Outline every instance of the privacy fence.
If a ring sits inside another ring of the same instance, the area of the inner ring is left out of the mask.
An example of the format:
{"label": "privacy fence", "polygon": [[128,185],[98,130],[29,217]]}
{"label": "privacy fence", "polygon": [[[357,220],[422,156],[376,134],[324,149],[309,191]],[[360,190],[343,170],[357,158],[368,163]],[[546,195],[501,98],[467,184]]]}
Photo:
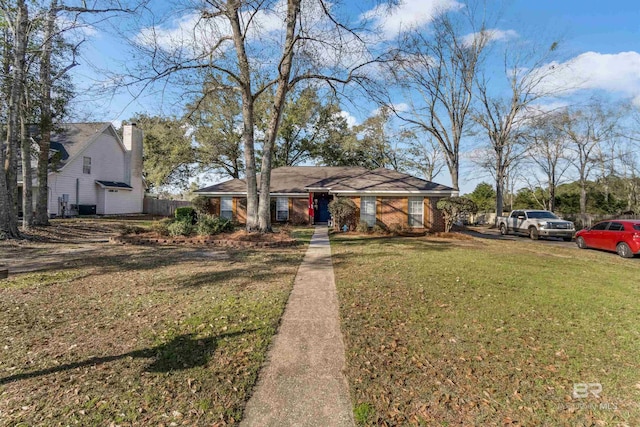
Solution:
{"label": "privacy fence", "polygon": [[145,197],[143,204],[143,211],[145,214],[166,216],[174,216],[176,208],[185,206],[189,206],[192,204],[188,201],[177,200],[159,199],[149,197]]}

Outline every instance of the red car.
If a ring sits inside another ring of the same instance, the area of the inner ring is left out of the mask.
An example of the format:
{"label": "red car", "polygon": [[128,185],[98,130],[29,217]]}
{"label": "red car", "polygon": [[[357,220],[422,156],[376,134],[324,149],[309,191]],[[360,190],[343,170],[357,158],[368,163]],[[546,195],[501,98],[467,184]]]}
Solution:
{"label": "red car", "polygon": [[616,253],[625,258],[631,258],[636,254],[640,253],[640,220],[609,220],[596,223],[590,228],[581,230],[576,233],[576,243],[579,248],[592,248],[618,252]]}

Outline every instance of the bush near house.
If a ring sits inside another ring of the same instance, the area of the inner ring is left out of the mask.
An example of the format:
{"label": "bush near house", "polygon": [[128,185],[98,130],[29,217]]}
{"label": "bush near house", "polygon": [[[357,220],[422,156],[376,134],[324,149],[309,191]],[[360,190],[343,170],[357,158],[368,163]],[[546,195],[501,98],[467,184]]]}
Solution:
{"label": "bush near house", "polygon": [[197,196],[190,201],[197,215],[209,214],[211,206],[210,198],[206,196]]}
{"label": "bush near house", "polygon": [[344,197],[337,197],[328,204],[328,209],[332,216],[334,221],[334,227],[337,229],[341,229],[345,224],[350,229],[355,226],[356,222],[356,216],[355,216],[357,208],[355,204],[351,199]]}
{"label": "bush near house", "polygon": [[234,231],[234,226],[230,220],[204,213],[199,215],[195,214],[195,210],[190,207],[186,207],[176,209],[176,218],[166,218],[156,222],[151,225],[151,230],[163,236],[170,236],[174,237],[181,236],[189,236],[195,234],[202,236],[207,236],[221,233]]}
{"label": "bush near house", "polygon": [[192,225],[197,222],[197,215],[196,211],[193,207],[189,206],[181,207],[176,208],[175,213],[175,217],[177,221],[186,220],[190,220]]}
{"label": "bush near house", "polygon": [[208,214],[204,214],[199,216],[197,224],[197,229],[198,235],[213,235],[218,234],[224,232],[228,232],[233,231],[233,225],[231,221],[227,219]]}
{"label": "bush near house", "polygon": [[184,218],[175,221],[168,225],[167,230],[169,235],[174,237],[179,236],[188,236],[192,234],[194,230],[194,226],[189,218]]}
{"label": "bush near house", "polygon": [[445,224],[445,231],[446,233],[450,232],[454,223],[464,215],[476,213],[478,209],[474,201],[465,197],[447,197],[440,199],[437,203],[437,208],[442,211],[443,217]]}

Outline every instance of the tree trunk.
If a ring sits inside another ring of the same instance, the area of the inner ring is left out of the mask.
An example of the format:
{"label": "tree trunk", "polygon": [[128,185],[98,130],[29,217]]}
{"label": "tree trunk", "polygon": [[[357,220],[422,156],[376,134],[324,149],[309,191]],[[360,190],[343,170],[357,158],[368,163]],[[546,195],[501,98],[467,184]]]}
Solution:
{"label": "tree trunk", "polygon": [[23,231],[27,231],[33,224],[33,210],[32,187],[31,148],[31,141],[27,134],[27,128],[25,118],[23,114],[20,121],[21,127],[20,131],[22,142],[21,140],[22,153],[22,179],[23,183],[22,194],[22,204],[23,218],[22,227]]}
{"label": "tree trunk", "polygon": [[280,63],[278,84],[274,100],[272,114],[268,126],[267,135],[263,147],[263,155],[261,169],[259,216],[259,232],[270,232],[271,228],[270,181],[274,146],[277,135],[281,117],[289,87],[289,82],[294,54],[295,32],[300,6],[300,0],[288,0],[288,10],[286,36],[283,51],[282,59]]}
{"label": "tree trunk", "polygon": [[258,198],[254,141],[254,106],[252,94],[243,93],[243,130],[242,139],[244,147],[245,169],[245,177],[247,188],[247,210],[246,229],[249,231],[256,231],[258,227]]}
{"label": "tree trunk", "polygon": [[240,10],[241,2],[228,2],[228,8],[226,14],[231,25],[238,63],[240,71],[240,78],[238,82],[242,93],[242,109],[243,125],[242,140],[244,148],[245,170],[245,177],[247,188],[247,210],[246,229],[249,231],[255,231],[258,227],[258,199],[256,169],[255,149],[254,142],[255,138],[254,131],[255,114],[254,107],[254,98],[251,85],[251,72],[247,54],[244,43],[244,35],[241,27]]}
{"label": "tree trunk", "polygon": [[19,128],[20,104],[24,83],[25,61],[27,43],[28,21],[28,10],[24,0],[17,0],[16,19],[12,26],[14,51],[13,63],[10,76],[11,90],[9,97],[7,142],[7,152],[4,164],[6,178],[5,185],[7,198],[6,211],[3,218],[7,222],[2,227],[6,238],[19,238],[20,234],[18,230],[18,197],[17,174],[18,165],[17,158],[17,153],[20,148]]}
{"label": "tree trunk", "polygon": [[556,182],[555,169],[554,167],[548,177],[549,185],[549,209],[551,212],[555,212],[556,196],[555,194],[556,190]]}
{"label": "tree trunk", "polygon": [[40,76],[41,94],[40,130],[39,153],[37,167],[37,174],[38,190],[36,200],[36,214],[33,222],[38,225],[44,226],[49,224],[48,219],[48,159],[50,148],[50,141],[53,124],[51,108],[51,89],[52,85],[51,74],[51,58],[53,47],[53,39],[55,27],[55,21],[58,9],[57,0],[51,0],[44,31],[44,41],[41,54]]}
{"label": "tree trunk", "polygon": [[580,213],[582,222],[582,226],[585,227],[589,226],[591,224],[587,224],[587,211],[586,207],[587,195],[587,190],[586,179],[580,179],[580,198],[579,202],[580,206]]}
{"label": "tree trunk", "polygon": [[504,194],[504,177],[497,177],[496,180],[496,217],[503,216]]}
{"label": "tree trunk", "polygon": [[447,165],[449,170],[452,183],[452,188],[459,191],[459,163],[457,158],[453,158],[447,154]]}
{"label": "tree trunk", "polygon": [[10,207],[7,183],[6,175],[3,166],[6,159],[4,145],[5,147],[5,142],[0,142],[0,240],[11,237],[14,237],[10,225]]}

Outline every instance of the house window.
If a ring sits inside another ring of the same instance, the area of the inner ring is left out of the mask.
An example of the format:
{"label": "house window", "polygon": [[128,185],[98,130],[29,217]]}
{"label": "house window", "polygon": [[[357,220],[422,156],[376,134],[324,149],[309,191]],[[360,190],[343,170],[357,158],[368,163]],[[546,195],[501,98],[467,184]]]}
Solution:
{"label": "house window", "polygon": [[417,227],[421,228],[423,227],[424,197],[409,197],[408,202],[408,222],[410,227]]}
{"label": "house window", "polygon": [[366,223],[369,227],[373,227],[376,222],[376,196],[362,196],[360,204],[360,220]]}
{"label": "house window", "polygon": [[91,174],[91,157],[83,157],[83,173],[86,174]]}
{"label": "house window", "polygon": [[221,197],[220,217],[225,219],[232,220],[233,215],[232,206],[232,197]]}
{"label": "house window", "polygon": [[286,197],[278,197],[276,203],[276,221],[287,221],[289,218],[289,199]]}

